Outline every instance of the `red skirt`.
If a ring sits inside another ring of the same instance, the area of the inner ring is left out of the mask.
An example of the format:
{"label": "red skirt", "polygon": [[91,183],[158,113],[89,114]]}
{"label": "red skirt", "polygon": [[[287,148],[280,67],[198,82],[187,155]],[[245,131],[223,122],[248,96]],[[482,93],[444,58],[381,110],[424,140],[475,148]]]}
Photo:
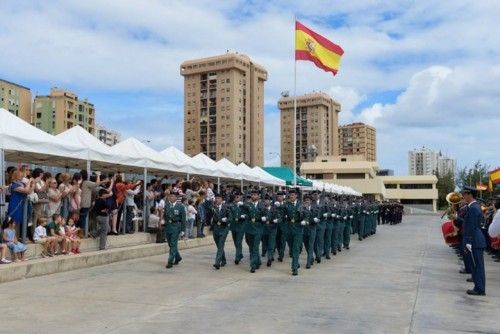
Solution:
{"label": "red skirt", "polygon": [[458,229],[455,228],[452,221],[448,221],[442,224],[442,231],[444,239],[446,244],[451,245],[456,245],[460,243],[460,237],[458,234]]}

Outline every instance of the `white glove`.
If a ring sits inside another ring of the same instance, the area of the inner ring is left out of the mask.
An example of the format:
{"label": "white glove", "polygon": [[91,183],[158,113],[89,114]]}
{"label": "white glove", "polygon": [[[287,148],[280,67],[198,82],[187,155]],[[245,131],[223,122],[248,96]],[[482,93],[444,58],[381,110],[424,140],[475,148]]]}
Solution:
{"label": "white glove", "polygon": [[261,217],[262,222],[266,222],[267,220],[267,218],[263,216],[264,217]]}
{"label": "white glove", "polygon": [[227,223],[227,218],[225,217],[224,217],[220,220],[225,223],[226,221]]}
{"label": "white glove", "polygon": [[344,220],[348,220],[347,219],[346,215],[345,217],[343,217]]}
{"label": "white glove", "polygon": [[323,216],[325,218],[329,217],[328,216],[328,213],[324,213]]}
{"label": "white glove", "polygon": [[315,223],[319,223],[321,221],[316,217],[314,217],[313,220]]}
{"label": "white glove", "polygon": [[467,248],[469,252],[472,252],[472,245],[470,244],[466,244],[466,248]]}
{"label": "white glove", "polygon": [[336,218],[341,218],[341,216],[340,215],[336,215]]}
{"label": "white glove", "polygon": [[367,213],[364,209],[363,212],[364,213],[366,214]]}
{"label": "white glove", "polygon": [[278,219],[274,219],[273,222],[274,223],[278,223]]}
{"label": "white glove", "polygon": [[307,225],[306,224],[306,221],[301,221],[300,225],[301,224],[303,226]]}
{"label": "white glove", "polygon": [[239,206],[243,205],[243,202],[239,201],[241,202],[237,202],[238,207]]}
{"label": "white glove", "polygon": [[353,216],[351,214],[350,219],[353,219]]}
{"label": "white glove", "polygon": [[241,219],[245,219],[246,218],[246,214],[245,216],[244,214],[240,216]]}
{"label": "white glove", "polygon": [[278,207],[282,204],[281,203],[277,201],[273,204],[277,207]]}

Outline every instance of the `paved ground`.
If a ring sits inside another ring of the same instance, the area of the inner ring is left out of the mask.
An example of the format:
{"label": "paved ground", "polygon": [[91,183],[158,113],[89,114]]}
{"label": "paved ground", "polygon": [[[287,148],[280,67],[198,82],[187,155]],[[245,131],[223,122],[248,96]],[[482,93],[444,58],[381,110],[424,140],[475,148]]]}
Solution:
{"label": "paved ground", "polygon": [[[264,267],[254,274],[248,272],[247,258],[238,266],[231,264],[217,272],[211,267],[215,248],[207,247],[183,251],[184,261],[174,270],[165,270],[164,255],[154,257],[8,283],[0,285],[0,333],[180,333],[367,333],[448,333],[461,331],[471,333],[500,333],[500,263],[487,262],[487,297],[468,297],[464,291],[472,285],[465,282],[465,276],[457,274],[460,268],[456,255],[442,242],[439,219],[434,216],[408,216],[402,224],[395,226],[382,226],[377,234],[362,242],[353,242],[351,249],[308,270],[302,269],[297,277],[290,276],[289,258],[285,263],[276,263],[270,268]],[[231,260],[233,247],[228,247],[229,252]]]}

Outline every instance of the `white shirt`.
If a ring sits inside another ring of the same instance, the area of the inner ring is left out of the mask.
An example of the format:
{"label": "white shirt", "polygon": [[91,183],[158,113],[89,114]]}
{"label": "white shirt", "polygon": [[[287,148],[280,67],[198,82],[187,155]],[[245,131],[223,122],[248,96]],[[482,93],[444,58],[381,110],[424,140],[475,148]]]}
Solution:
{"label": "white shirt", "polygon": [[488,234],[492,237],[499,237],[500,235],[500,208],[495,214],[495,215],[492,222],[489,227],[488,232]]}
{"label": "white shirt", "polygon": [[46,229],[44,226],[40,225],[36,227],[33,236],[33,240],[37,241],[43,238],[47,237],[46,230]]}

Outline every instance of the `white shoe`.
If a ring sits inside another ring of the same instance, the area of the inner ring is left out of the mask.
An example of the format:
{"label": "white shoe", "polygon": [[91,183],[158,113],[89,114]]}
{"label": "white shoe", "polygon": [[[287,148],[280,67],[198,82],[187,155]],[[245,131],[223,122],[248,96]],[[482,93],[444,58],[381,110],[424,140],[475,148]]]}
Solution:
{"label": "white shoe", "polygon": [[12,262],[13,261],[7,260],[9,259],[2,258],[0,261],[1,264],[8,264]]}

